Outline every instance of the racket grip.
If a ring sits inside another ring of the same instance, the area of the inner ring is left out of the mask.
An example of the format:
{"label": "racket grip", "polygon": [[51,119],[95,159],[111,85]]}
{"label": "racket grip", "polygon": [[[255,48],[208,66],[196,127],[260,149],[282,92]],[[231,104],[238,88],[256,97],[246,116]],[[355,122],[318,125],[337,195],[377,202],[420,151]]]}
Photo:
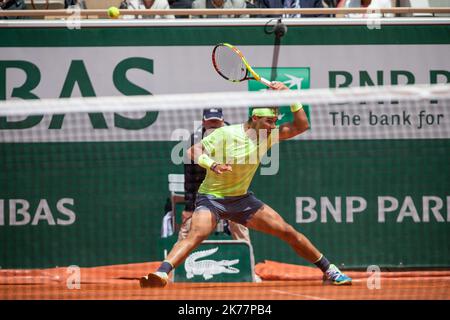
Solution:
{"label": "racket grip", "polygon": [[270,88],[272,87],[272,85],[271,81],[268,80],[262,77],[261,77],[259,81],[265,85]]}

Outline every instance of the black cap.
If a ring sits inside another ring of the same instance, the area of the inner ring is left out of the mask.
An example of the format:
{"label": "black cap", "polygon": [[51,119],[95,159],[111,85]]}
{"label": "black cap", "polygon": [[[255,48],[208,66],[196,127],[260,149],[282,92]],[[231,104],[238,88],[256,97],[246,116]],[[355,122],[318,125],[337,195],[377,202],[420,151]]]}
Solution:
{"label": "black cap", "polygon": [[209,108],[203,110],[203,120],[223,120],[223,117],[222,108]]}

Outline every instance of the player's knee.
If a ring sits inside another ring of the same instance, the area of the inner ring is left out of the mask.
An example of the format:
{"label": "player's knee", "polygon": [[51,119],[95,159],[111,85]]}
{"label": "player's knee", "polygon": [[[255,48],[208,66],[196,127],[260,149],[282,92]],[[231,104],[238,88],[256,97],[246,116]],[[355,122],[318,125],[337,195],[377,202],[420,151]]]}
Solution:
{"label": "player's knee", "polygon": [[189,233],[187,237],[190,240],[196,243],[199,243],[206,239],[209,235],[209,233],[205,232],[200,230],[192,229]]}

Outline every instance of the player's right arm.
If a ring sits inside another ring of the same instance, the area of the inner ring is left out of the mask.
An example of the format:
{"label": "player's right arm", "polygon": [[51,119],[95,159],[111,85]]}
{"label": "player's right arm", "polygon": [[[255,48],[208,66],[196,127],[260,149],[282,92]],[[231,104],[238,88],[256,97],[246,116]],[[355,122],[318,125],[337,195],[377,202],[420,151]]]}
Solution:
{"label": "player's right arm", "polygon": [[227,171],[232,171],[231,165],[225,164],[220,164],[216,162],[207,155],[204,148],[202,142],[195,144],[187,150],[188,155],[193,161],[201,166],[206,169],[214,172],[217,174],[221,174]]}
{"label": "player's right arm", "polygon": [[200,142],[191,146],[187,151],[187,153],[188,157],[194,161],[194,163],[198,163],[198,159],[204,152],[204,148],[201,142]]}

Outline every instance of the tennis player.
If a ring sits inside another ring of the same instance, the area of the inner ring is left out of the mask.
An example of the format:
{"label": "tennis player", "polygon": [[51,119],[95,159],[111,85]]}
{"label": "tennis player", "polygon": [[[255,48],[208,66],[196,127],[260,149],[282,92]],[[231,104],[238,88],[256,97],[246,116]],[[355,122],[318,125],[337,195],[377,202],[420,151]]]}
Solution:
{"label": "tennis player", "polygon": [[[184,164],[185,190],[184,199],[185,197],[185,207],[182,213],[182,223],[178,235],[178,242],[186,238],[191,227],[191,221],[194,210],[198,190],[206,175],[206,170],[192,159],[188,158]],[[221,108],[207,108],[203,110],[202,126],[195,131],[190,137],[189,142],[189,147],[194,145],[210,134],[215,130],[226,125],[230,124],[224,120],[223,112]],[[250,236],[248,228],[241,224],[232,221],[228,221],[228,228],[233,239],[236,240],[243,240],[250,243]]]}
{"label": "tennis player", "polygon": [[[251,117],[246,123],[222,127],[218,129],[188,150],[188,155],[207,170],[207,175],[199,189],[192,221],[191,229],[186,239],[177,242],[155,273],[151,273],[141,278],[140,283],[141,287],[164,287],[168,281],[168,274],[185,260],[190,253],[214,230],[219,219],[228,219],[244,225],[252,229],[276,236],[290,245],[299,256],[316,265],[324,273],[323,282],[339,285],[348,285],[352,283],[352,279],[345,275],[333,264],[302,234],[297,231],[290,225],[272,208],[255,197],[248,189],[254,175],[259,165],[261,156],[261,150],[267,151],[278,140],[286,140],[305,132],[309,127],[308,120],[301,104],[295,104],[290,107],[293,114],[293,122],[282,124],[276,131],[276,122],[278,118],[277,108],[254,108]],[[272,82],[272,90],[289,90],[282,82]]]}

